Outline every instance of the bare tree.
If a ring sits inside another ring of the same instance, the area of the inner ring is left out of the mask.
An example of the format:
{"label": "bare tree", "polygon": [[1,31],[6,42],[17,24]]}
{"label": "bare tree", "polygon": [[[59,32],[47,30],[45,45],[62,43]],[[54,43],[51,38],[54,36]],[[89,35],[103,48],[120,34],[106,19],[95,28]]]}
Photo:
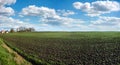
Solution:
{"label": "bare tree", "polygon": [[11,28],[10,31],[11,33],[15,32],[13,28]]}
{"label": "bare tree", "polygon": [[18,29],[17,27],[17,32],[34,32],[35,30],[35,29],[31,27],[32,28],[20,27]]}

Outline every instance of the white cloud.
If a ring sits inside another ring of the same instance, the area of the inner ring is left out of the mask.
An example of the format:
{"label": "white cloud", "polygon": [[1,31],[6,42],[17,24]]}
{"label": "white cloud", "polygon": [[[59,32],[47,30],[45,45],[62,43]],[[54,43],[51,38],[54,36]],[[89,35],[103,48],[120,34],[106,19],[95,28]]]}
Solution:
{"label": "white cloud", "polygon": [[0,15],[8,16],[13,15],[14,15],[14,10],[10,7],[8,7],[0,6]]}
{"label": "white cloud", "polygon": [[83,21],[79,19],[75,19],[66,17],[60,17],[56,18],[44,18],[40,19],[41,22],[52,25],[59,26],[57,25],[62,26],[66,26],[72,24],[80,24],[85,23]]}
{"label": "white cloud", "polygon": [[[38,30],[44,29],[45,30],[62,30],[71,31],[69,30],[78,31],[96,31],[94,30],[99,31],[112,31],[119,30],[120,26],[120,18],[114,17],[98,17],[98,19],[93,21],[90,22],[92,23],[88,23],[84,21],[81,19],[76,19],[65,16],[62,15],[66,13],[66,12],[69,13],[66,11],[65,11],[61,14],[62,13],[58,14],[60,13],[54,9],[53,9],[46,7],[38,7],[34,5],[31,5],[27,7],[22,9],[21,13],[20,14],[20,15],[25,16],[36,16],[40,18],[39,20],[40,24],[38,24],[34,27]],[[80,7],[85,9],[82,9],[87,12],[89,10],[91,10],[91,5],[88,3],[83,4],[87,7]],[[61,9],[60,12],[62,11]]]}
{"label": "white cloud", "polygon": [[56,14],[55,10],[53,9],[52,9],[45,7],[38,7],[34,5],[31,5],[27,7],[22,9],[21,15],[34,16],[40,16],[45,18],[50,17],[58,17]]}
{"label": "white cloud", "polygon": [[115,11],[120,11],[120,3],[119,3],[115,1],[94,1],[96,2],[88,3],[89,2],[84,3],[78,2],[74,2],[73,5],[75,8],[83,11],[87,13],[88,16],[98,16],[102,14],[109,13]]}
{"label": "white cloud", "polygon": [[101,17],[103,16],[99,17],[99,19],[95,21],[90,22],[94,25],[104,25],[102,26],[106,25],[104,26],[110,26],[119,25],[120,23],[120,18],[116,17]]}
{"label": "white cloud", "polygon": [[[11,7],[7,7],[10,5],[15,3],[17,1],[15,0],[0,0],[0,29],[3,28],[13,28],[23,24],[23,22],[19,20],[15,19],[14,19],[11,17],[8,16],[14,15],[14,11]],[[7,6],[6,7],[6,5],[7,5]]]}
{"label": "white cloud", "polygon": [[89,28],[93,28],[93,30],[100,31],[120,31],[120,18],[116,17],[110,17],[100,16],[97,20],[91,21],[91,22],[88,26]]}
{"label": "white cloud", "polygon": [[73,5],[76,9],[81,9],[82,8],[84,4],[80,2],[74,2]]}
{"label": "white cloud", "polygon": [[17,1],[15,0],[0,0],[0,6],[3,5],[10,5],[15,3]]}
{"label": "white cloud", "polygon": [[[73,24],[73,23],[65,26],[65,29],[66,27],[69,31],[69,29],[75,31],[120,31],[120,18],[118,17],[107,17],[103,16],[105,17],[101,16],[99,17],[97,18],[99,19],[91,21],[89,24],[84,23],[82,24]],[[85,22],[84,20],[83,22]]]}
{"label": "white cloud", "polygon": [[[36,16],[40,17],[40,23],[41,21],[44,25],[45,22],[45,24],[56,25],[54,26],[61,25],[66,25],[70,23],[79,22],[83,23],[84,22],[79,19],[75,19],[67,17],[60,16],[57,11],[56,13],[56,11],[57,10],[45,7],[38,7],[34,5],[31,5],[27,7],[22,9],[22,12],[19,14],[26,16],[24,15],[29,16]],[[68,12],[63,14],[66,16],[67,16],[71,14],[75,14],[74,13],[70,11],[66,11]]]}
{"label": "white cloud", "polygon": [[11,7],[7,7],[4,5],[10,5],[15,3],[17,1],[15,0],[0,0],[0,15],[8,16],[13,15],[14,15],[14,11]]}
{"label": "white cloud", "polygon": [[68,10],[57,10],[57,14],[61,16],[68,16],[76,14],[75,13],[75,12]]}
{"label": "white cloud", "polygon": [[1,16],[0,17],[0,28],[16,28],[22,26],[28,27],[32,27],[32,25],[26,22],[20,21],[19,19],[15,19],[11,17]]}

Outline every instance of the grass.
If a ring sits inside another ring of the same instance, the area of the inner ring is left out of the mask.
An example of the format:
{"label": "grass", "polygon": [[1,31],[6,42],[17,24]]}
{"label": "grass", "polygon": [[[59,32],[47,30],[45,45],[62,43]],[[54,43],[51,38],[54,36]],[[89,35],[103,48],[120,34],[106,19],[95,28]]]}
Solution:
{"label": "grass", "polygon": [[15,61],[14,60],[14,56],[11,54],[4,48],[2,46],[3,43],[1,39],[0,40],[0,65],[17,65]]}
{"label": "grass", "polygon": [[33,65],[27,61],[23,58],[17,53],[10,48],[4,43],[2,39],[0,39],[0,65]]}
{"label": "grass", "polygon": [[[24,56],[29,60],[33,62],[39,63],[34,65],[38,65],[42,63],[44,64],[42,65],[48,65],[46,64],[55,65],[88,65],[119,65],[120,63],[120,32],[34,32],[32,33],[13,33],[1,35],[1,36],[7,43],[7,44],[16,49],[19,50],[20,54]],[[39,61],[41,62],[38,62]]]}

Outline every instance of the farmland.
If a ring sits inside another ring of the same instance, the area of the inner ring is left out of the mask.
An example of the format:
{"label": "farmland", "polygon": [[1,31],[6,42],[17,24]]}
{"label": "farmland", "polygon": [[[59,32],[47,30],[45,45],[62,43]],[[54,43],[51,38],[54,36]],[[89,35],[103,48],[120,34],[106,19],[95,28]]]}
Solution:
{"label": "farmland", "polygon": [[12,33],[0,35],[0,36],[4,41],[7,44],[12,48],[22,55],[30,61],[35,63],[39,65],[41,64],[46,65],[120,65],[120,32],[32,32],[34,33],[30,32],[32,33]]}
{"label": "farmland", "polygon": [[28,62],[18,54],[11,49],[5,44],[4,43],[1,38],[0,41],[0,65],[32,65],[32,64]]}

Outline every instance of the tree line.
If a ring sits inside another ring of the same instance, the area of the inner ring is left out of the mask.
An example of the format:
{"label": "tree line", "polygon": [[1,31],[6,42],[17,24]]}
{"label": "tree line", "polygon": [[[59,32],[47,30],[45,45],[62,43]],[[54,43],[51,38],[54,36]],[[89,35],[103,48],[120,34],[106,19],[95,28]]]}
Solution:
{"label": "tree line", "polygon": [[15,30],[14,28],[12,28],[10,30],[11,33],[16,32],[34,32],[36,30],[32,27],[27,28],[25,27],[20,27]]}

